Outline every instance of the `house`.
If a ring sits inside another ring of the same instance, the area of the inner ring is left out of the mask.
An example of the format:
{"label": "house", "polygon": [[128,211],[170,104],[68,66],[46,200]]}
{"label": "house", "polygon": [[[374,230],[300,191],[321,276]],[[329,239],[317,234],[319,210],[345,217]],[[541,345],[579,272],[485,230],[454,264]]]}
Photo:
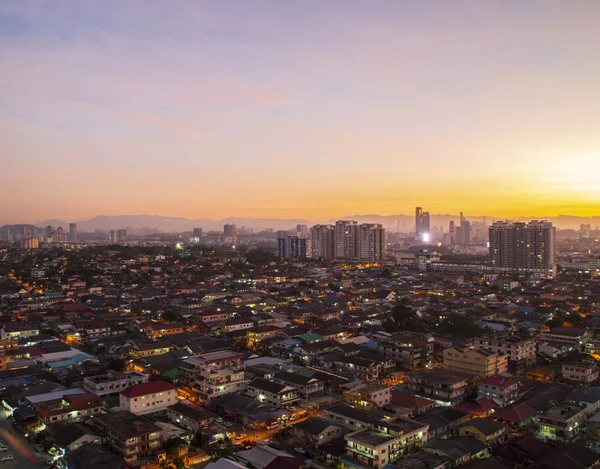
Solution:
{"label": "house", "polygon": [[66,467],[71,468],[100,469],[125,469],[131,466],[120,456],[111,451],[110,449],[102,445],[92,444],[87,443],[81,446],[65,456]]}
{"label": "house", "polygon": [[562,363],[562,377],[567,380],[585,384],[589,384],[597,381],[599,377],[600,369],[596,364],[596,362],[592,359],[587,359],[585,360],[569,360]]}
{"label": "house", "polygon": [[567,403],[585,407],[588,417],[596,414],[600,409],[600,387],[596,386],[587,386],[585,387],[577,388],[566,397]]}
{"label": "house", "polygon": [[333,367],[336,373],[338,373],[344,376],[355,378],[367,383],[373,382],[384,377],[390,369],[392,369],[396,366],[391,362],[381,362],[364,358],[356,357],[337,356],[333,361]]}
{"label": "house", "polygon": [[432,452],[427,452],[419,450],[419,451],[409,454],[391,465],[387,466],[391,469],[397,468],[398,469],[450,469],[452,466],[452,460],[450,457],[443,455],[439,455]]}
{"label": "house", "polygon": [[163,411],[177,402],[177,386],[165,381],[156,381],[137,385],[125,389],[119,393],[120,403],[119,407],[132,413],[138,415]]}
{"label": "house", "polygon": [[281,328],[271,325],[261,326],[252,328],[247,330],[247,346],[251,348],[256,348],[260,346],[262,342],[266,340],[276,336],[281,335]]}
{"label": "house", "polygon": [[486,418],[476,418],[459,427],[459,436],[472,436],[482,443],[488,445],[492,445],[502,443],[507,437],[506,428],[502,423]]}
{"label": "house", "polygon": [[343,394],[344,400],[354,407],[367,409],[372,408],[381,408],[390,403],[391,401],[391,387],[376,384],[372,384],[345,391]]}
{"label": "house", "polygon": [[423,398],[413,394],[396,389],[391,389],[391,404],[399,405],[408,409],[415,415],[421,414],[430,410],[434,409],[436,405],[435,401]]}
{"label": "house", "polygon": [[484,459],[490,456],[490,450],[488,445],[479,441],[478,439],[472,436],[453,436],[446,439],[438,439],[429,442],[421,448],[424,451],[440,455],[449,457],[453,460],[454,466],[460,466],[467,463],[471,459]]}
{"label": "house", "polygon": [[497,354],[508,355],[509,361],[519,364],[535,363],[537,348],[535,338],[522,338],[504,334],[497,334],[488,336],[475,338],[474,343],[475,347],[487,349]]}
{"label": "house", "polygon": [[246,451],[241,451],[236,454],[236,458],[247,466],[256,469],[299,469],[300,464],[294,456],[266,445],[260,445]]}
{"label": "house", "polygon": [[87,391],[96,395],[101,396],[116,394],[126,388],[136,385],[145,383],[149,381],[148,375],[133,371],[121,372],[110,370],[106,374],[97,376],[85,377],[83,381],[83,388]]}
{"label": "house", "polygon": [[544,332],[540,334],[539,339],[540,342],[549,342],[567,346],[574,349],[579,349],[586,346],[585,345],[592,337],[592,332],[582,328],[559,327],[551,329],[549,332]]}
{"label": "house", "polygon": [[162,341],[156,341],[148,343],[137,343],[133,345],[129,353],[134,358],[140,358],[145,357],[165,354],[172,351],[176,348],[172,345]]}
{"label": "house", "polygon": [[288,406],[300,400],[297,390],[293,387],[274,382],[268,381],[262,378],[254,378],[248,385],[247,394],[260,402],[269,404],[278,407]]}
{"label": "house", "polygon": [[497,354],[487,349],[478,349],[470,347],[455,347],[453,348],[448,348],[443,351],[443,363],[444,369],[459,372],[471,374],[482,378],[504,373],[508,371],[508,355]]}
{"label": "house", "polygon": [[67,453],[69,453],[79,448],[88,443],[93,444],[101,444],[101,436],[90,426],[81,422],[73,423],[67,423],[59,422],[47,426],[46,433],[52,441]]}
{"label": "house", "polygon": [[449,433],[453,433],[458,427],[467,421],[469,417],[469,413],[453,408],[440,407],[413,417],[412,419],[428,427],[428,439],[431,440],[445,435]]}
{"label": "house", "polygon": [[322,395],[324,392],[324,382],[320,379],[289,371],[282,371],[274,375],[273,381],[277,383],[286,385],[295,388],[300,396],[307,399]]}
{"label": "house", "polygon": [[47,424],[56,422],[80,420],[84,419],[101,412],[104,402],[104,398],[88,393],[80,394],[66,395],[60,398],[43,402],[35,406],[35,411],[42,421]]}
{"label": "house", "polygon": [[243,318],[232,318],[234,319],[229,319],[225,321],[223,330],[226,333],[243,330],[250,329],[254,327],[254,323],[251,319]]}
{"label": "house", "polygon": [[168,335],[178,334],[184,332],[183,324],[177,323],[169,323],[162,322],[158,323],[151,323],[147,325],[144,329],[144,331],[149,338],[155,340],[161,337]]}
{"label": "house", "polygon": [[519,385],[518,382],[498,376],[492,376],[479,380],[478,385],[477,383],[479,396],[490,398],[499,404],[503,406],[510,404],[517,398]]}
{"label": "house", "polygon": [[459,374],[441,370],[426,370],[422,371],[412,372],[407,374],[406,388],[419,396],[452,405],[462,402],[467,397],[467,387],[469,383],[469,379],[463,374]]}
{"label": "house", "polygon": [[316,446],[322,445],[342,436],[345,432],[342,426],[335,425],[326,420],[318,418],[309,418],[299,423],[298,423],[293,426],[293,432],[300,438],[308,442],[308,444]]}
{"label": "house", "polygon": [[167,416],[173,421],[178,423],[195,432],[210,425],[214,419],[214,415],[205,409],[197,406],[189,405],[179,402],[178,402],[167,409]]}
{"label": "house", "polygon": [[372,411],[368,411],[357,409],[346,404],[338,404],[324,410],[322,417],[337,425],[343,426],[349,430],[354,431],[366,428],[371,426],[371,423],[377,421],[377,414]]}
{"label": "house", "polygon": [[25,323],[10,322],[3,325],[1,331],[0,335],[2,339],[15,339],[34,336],[39,335],[39,330],[38,328]]}
{"label": "house", "polygon": [[141,415],[137,415],[125,410],[121,411],[94,415],[90,421],[90,425],[105,437],[105,444],[111,448],[128,462],[139,460],[149,456],[161,448],[162,429],[151,420]]}
{"label": "house", "polygon": [[587,421],[587,407],[571,404],[555,406],[543,412],[539,417],[539,424],[538,437],[544,441],[549,440],[565,443],[571,443],[580,438],[581,432],[585,430],[585,426]]}

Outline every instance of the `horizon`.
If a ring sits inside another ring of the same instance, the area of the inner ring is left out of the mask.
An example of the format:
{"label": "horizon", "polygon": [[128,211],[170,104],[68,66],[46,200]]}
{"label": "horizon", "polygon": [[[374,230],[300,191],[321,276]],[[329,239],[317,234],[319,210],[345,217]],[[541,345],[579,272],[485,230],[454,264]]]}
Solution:
{"label": "horizon", "polygon": [[251,3],[233,0],[205,4],[184,0],[173,3],[107,0],[101,4],[61,1],[43,4],[25,1],[0,4],[0,38],[4,46],[0,62],[0,153],[4,158],[0,179],[0,211],[3,223],[19,220],[86,220],[91,212],[113,216],[152,212],[190,219],[221,219],[241,217],[278,219],[292,214],[306,220],[335,220],[349,213],[396,214],[398,207],[419,207],[442,213],[503,213],[502,219],[528,218],[535,212],[554,218],[565,212],[584,217],[598,215],[600,204],[600,135],[597,131],[600,105],[600,55],[599,1],[581,0],[576,8],[561,0],[533,0],[526,2],[435,1],[424,3],[383,0],[376,2],[321,2],[317,7],[298,1],[261,0]]}

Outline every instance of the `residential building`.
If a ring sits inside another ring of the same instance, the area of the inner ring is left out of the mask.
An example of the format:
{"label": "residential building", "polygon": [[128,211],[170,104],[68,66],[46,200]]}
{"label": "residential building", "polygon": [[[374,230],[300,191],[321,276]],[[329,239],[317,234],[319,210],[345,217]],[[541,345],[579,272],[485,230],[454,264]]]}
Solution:
{"label": "residential building", "polygon": [[243,366],[243,354],[229,350],[222,350],[202,354],[184,360],[180,368],[180,381],[190,387],[201,401],[206,402],[226,394],[245,391],[247,383]]}
{"label": "residential building", "polygon": [[46,401],[35,406],[35,411],[42,421],[48,424],[57,422],[82,420],[101,412],[104,402],[103,398],[92,394],[86,393],[80,394],[66,395],[60,398],[54,400]]}
{"label": "residential building", "polygon": [[472,436],[482,443],[490,446],[504,442],[507,437],[506,427],[502,423],[486,418],[476,418],[459,427],[459,436]]}
{"label": "residential building", "polygon": [[317,378],[306,376],[302,374],[289,371],[282,371],[274,375],[273,380],[274,382],[295,388],[300,396],[305,399],[313,398],[322,395],[324,392],[324,382]]}
{"label": "residential building", "polygon": [[52,442],[62,449],[66,454],[76,450],[86,444],[101,444],[101,436],[90,426],[81,422],[71,423],[67,423],[60,422],[46,426],[46,434]]}
{"label": "residential building", "polygon": [[281,258],[304,259],[312,256],[312,240],[307,238],[302,238],[298,236],[290,236],[286,235],[277,239],[278,245],[278,256]]}
{"label": "residential building", "polygon": [[3,325],[1,331],[1,339],[16,339],[34,336],[39,335],[39,330],[37,327],[24,323],[10,322]]}
{"label": "residential building", "polygon": [[345,432],[341,426],[335,425],[326,420],[319,418],[309,418],[294,425],[292,430],[295,435],[312,445],[317,446],[328,443],[333,440],[342,436]]}
{"label": "residential building", "polygon": [[159,412],[164,410],[177,402],[177,386],[165,381],[156,381],[133,386],[120,392],[119,396],[120,400],[120,408],[128,411],[137,415]]}
{"label": "residential building", "polygon": [[351,466],[359,468],[376,468],[380,469],[423,444],[428,442],[428,427],[410,419],[398,419],[387,423],[383,423],[372,428],[367,428],[345,435],[346,447],[346,455],[343,462]]}
{"label": "residential building", "polygon": [[559,328],[554,328],[547,332],[542,332],[539,337],[539,342],[549,342],[561,345],[565,345],[574,349],[582,349],[585,345],[592,337],[592,333],[586,329],[580,328],[558,327]]}
{"label": "residential building", "polygon": [[161,428],[152,421],[146,417],[123,410],[121,411],[94,415],[89,423],[105,437],[105,443],[128,462],[139,460],[151,455],[161,447],[161,440],[162,432]]}
{"label": "residential building", "polygon": [[184,331],[183,325],[179,323],[170,323],[160,322],[158,323],[151,323],[146,326],[144,330],[147,335],[152,339],[155,340],[166,335],[178,334]]}
{"label": "residential building", "polygon": [[368,411],[355,408],[345,404],[339,404],[325,409],[322,417],[327,420],[337,425],[340,425],[349,430],[354,431],[370,427],[372,423],[378,419],[378,414],[372,410]]}
{"label": "residential building", "polygon": [[567,380],[585,384],[589,384],[598,381],[600,369],[596,364],[595,360],[591,359],[587,360],[568,360],[562,363],[562,377]]}
{"label": "residential building", "polygon": [[204,408],[178,402],[167,409],[167,416],[173,421],[195,432],[210,425],[214,419],[214,415]]}
{"label": "residential building", "polygon": [[466,397],[469,380],[464,375],[460,375],[445,371],[436,370],[430,371],[420,371],[409,373],[405,385],[407,389],[422,397],[431,399],[440,402],[453,405],[462,402]]}
{"label": "residential building", "polygon": [[254,323],[252,319],[240,318],[233,318],[225,321],[223,329],[225,333],[233,332],[241,330],[250,329],[254,327]]}
{"label": "residential building", "polygon": [[485,377],[497,375],[508,371],[508,355],[503,355],[494,353],[487,349],[466,348],[455,347],[443,350],[443,363],[444,369],[471,374],[480,377]]}
{"label": "residential building", "polygon": [[87,391],[96,395],[101,396],[116,394],[126,388],[150,381],[148,375],[133,371],[121,372],[110,370],[104,375],[85,377],[83,381],[83,388]]}
{"label": "residential building", "polygon": [[322,259],[326,260],[333,259],[334,255],[334,229],[332,225],[316,225],[311,228],[312,238],[312,257],[316,259]]}
{"label": "residential building", "polygon": [[416,207],[415,214],[415,223],[416,239],[426,243],[430,241],[430,235],[431,231],[430,224],[430,213],[423,211],[422,207]]}
{"label": "residential building", "polygon": [[391,403],[391,387],[376,384],[372,384],[352,389],[344,392],[344,400],[354,407],[367,409],[374,408],[381,408]]}
{"label": "residential building", "polygon": [[422,449],[427,452],[450,457],[453,461],[455,467],[465,464],[472,459],[486,459],[492,454],[488,445],[471,436],[453,436],[446,439],[438,439],[428,442]]}
{"label": "residential building", "polygon": [[355,378],[367,383],[370,383],[382,378],[395,369],[395,364],[392,360],[382,362],[359,357],[352,356],[348,357],[344,356],[337,356],[333,361],[332,365],[338,374]]}
{"label": "residential building", "polygon": [[283,407],[291,405],[300,400],[297,390],[293,387],[266,380],[262,378],[254,378],[248,385],[247,394],[260,402],[279,407]]}
{"label": "residential building", "polygon": [[600,387],[596,386],[584,386],[576,389],[567,396],[566,399],[567,403],[585,407],[588,417],[595,415],[600,409]]}
{"label": "residential building", "polygon": [[385,231],[381,224],[362,224],[358,226],[356,235],[357,243],[357,260],[363,262],[379,262],[385,258]]}
{"label": "residential building", "polygon": [[517,398],[518,394],[519,383],[516,381],[501,377],[502,376],[491,376],[478,381],[478,392],[480,396],[487,397],[491,399],[502,406],[510,404]]}
{"label": "residential building", "polygon": [[421,365],[423,357],[423,352],[421,348],[406,344],[399,343],[395,341],[389,340],[381,343],[379,349],[383,355],[395,361],[400,363],[407,368],[417,368]]}
{"label": "residential building", "polygon": [[476,338],[474,342],[475,347],[487,349],[497,354],[504,355],[508,355],[509,361],[521,364],[535,363],[537,352],[537,347],[535,338],[522,338],[509,335],[488,335],[490,336]]}
{"label": "residential building", "polygon": [[556,266],[556,229],[551,222],[535,220],[528,224],[521,222],[495,222],[489,229],[489,253],[493,267],[505,267],[517,269],[535,269],[555,272]]}
{"label": "residential building", "polygon": [[571,443],[580,438],[581,432],[585,430],[588,413],[587,407],[571,404],[555,406],[543,412],[539,417],[539,424],[538,437],[544,440],[552,440],[564,443]]}
{"label": "residential building", "polygon": [[350,220],[340,220],[335,223],[333,245],[334,251],[334,258],[344,260],[356,260],[357,256],[357,233],[358,225],[356,221]]}

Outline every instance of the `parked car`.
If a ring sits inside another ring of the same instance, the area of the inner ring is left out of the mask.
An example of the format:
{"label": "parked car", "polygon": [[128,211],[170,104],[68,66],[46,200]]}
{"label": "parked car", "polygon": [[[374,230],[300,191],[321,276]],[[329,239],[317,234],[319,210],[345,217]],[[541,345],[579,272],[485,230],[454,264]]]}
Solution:
{"label": "parked car", "polygon": [[300,447],[296,447],[295,449],[294,447],[294,451],[302,455],[304,455],[306,454],[306,450],[304,448]]}
{"label": "parked car", "polygon": [[14,455],[12,453],[8,453],[0,458],[0,461],[14,460]]}

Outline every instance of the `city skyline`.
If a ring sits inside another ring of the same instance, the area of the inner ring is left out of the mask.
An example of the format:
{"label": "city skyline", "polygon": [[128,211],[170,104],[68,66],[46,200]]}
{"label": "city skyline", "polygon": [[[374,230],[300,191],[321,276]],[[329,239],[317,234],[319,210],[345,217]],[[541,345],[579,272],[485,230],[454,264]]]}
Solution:
{"label": "city skyline", "polygon": [[598,47],[600,3],[580,0],[575,8],[563,1],[499,2],[321,2],[317,10],[304,2],[224,1],[207,4],[180,0],[173,5],[163,2],[89,2],[4,2],[0,7],[0,38],[4,46],[0,63],[0,153],[4,159],[0,182],[0,223],[32,222],[52,218],[76,222],[97,214],[155,213],[190,218],[202,217],[303,218],[318,221],[359,213],[394,214],[420,205],[438,213],[497,214],[505,218],[597,215],[600,204],[600,137],[597,132],[600,104]]}

